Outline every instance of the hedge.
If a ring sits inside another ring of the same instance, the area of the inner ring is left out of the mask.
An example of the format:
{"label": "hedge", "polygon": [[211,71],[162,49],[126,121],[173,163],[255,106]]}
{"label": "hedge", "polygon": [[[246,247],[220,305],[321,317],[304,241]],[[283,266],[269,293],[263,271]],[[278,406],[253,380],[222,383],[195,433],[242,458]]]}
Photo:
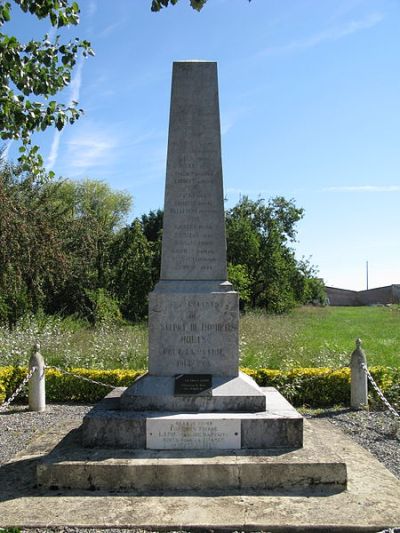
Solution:
{"label": "hedge", "polygon": [[[254,369],[242,368],[244,372],[254,378],[260,386],[269,386],[276,387],[294,406],[306,406],[315,408],[339,405],[350,406],[350,368],[335,369],[327,368],[298,368],[288,371],[273,370],[264,368]],[[48,402],[66,402],[71,401],[93,403],[104,397],[108,392],[107,388],[84,381],[51,368],[46,370],[46,398]],[[80,376],[92,379],[118,387],[127,387],[144,372],[132,370],[100,370],[72,368],[71,372]],[[400,369],[379,366],[368,369],[389,401],[396,407],[400,408]],[[27,369],[23,367],[0,367],[0,404],[12,394],[27,373]],[[374,391],[370,389],[370,397],[372,405],[377,408],[383,408]],[[26,389],[20,395],[18,400],[26,399],[27,393]]]}

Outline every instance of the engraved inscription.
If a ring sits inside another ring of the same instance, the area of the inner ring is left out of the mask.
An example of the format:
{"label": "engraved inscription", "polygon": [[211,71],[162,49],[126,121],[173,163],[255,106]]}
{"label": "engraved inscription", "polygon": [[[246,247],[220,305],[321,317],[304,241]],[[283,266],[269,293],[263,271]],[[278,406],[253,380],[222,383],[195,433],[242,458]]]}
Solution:
{"label": "engraved inscription", "polygon": [[[151,372],[161,370],[172,374],[183,373],[207,373],[211,371],[217,375],[220,371],[224,375],[230,372],[235,373],[238,362],[238,324],[237,293],[209,295],[155,295],[151,296],[150,312],[149,365]],[[152,361],[158,361],[155,366]]]}
{"label": "engraved inscription", "polygon": [[241,424],[240,419],[222,419],[218,418],[214,419],[201,418],[197,419],[188,419],[181,415],[175,417],[151,418],[147,419],[146,428],[146,447],[149,449],[157,449],[161,450],[174,449],[239,449],[241,446]]}

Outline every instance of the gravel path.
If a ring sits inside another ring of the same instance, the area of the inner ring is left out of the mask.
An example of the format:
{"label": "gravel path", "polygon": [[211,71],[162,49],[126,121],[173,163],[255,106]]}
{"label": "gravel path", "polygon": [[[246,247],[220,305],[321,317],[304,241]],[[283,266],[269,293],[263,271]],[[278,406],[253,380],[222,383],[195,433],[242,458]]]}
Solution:
{"label": "gravel path", "polygon": [[302,413],[306,418],[315,418],[328,419],[333,424],[338,427],[351,437],[359,444],[368,450],[398,478],[400,479],[400,418],[397,418],[385,412],[353,411],[349,409],[335,409],[333,410],[316,411],[308,410]]}
{"label": "gravel path", "polygon": [[[301,413],[307,418],[318,418],[329,419],[331,423],[338,427],[377,457],[396,477],[400,479],[400,420],[384,412],[355,412],[348,409],[335,409],[322,411],[305,410]],[[91,408],[91,405],[61,404],[49,404],[45,413],[35,413],[28,411],[26,406],[14,406],[4,413],[0,413],[0,465],[11,459],[13,455],[23,450],[34,437],[53,424],[77,418],[81,419]],[[52,531],[59,533],[98,533],[100,530],[69,528],[46,529],[46,533]],[[120,533],[129,532],[142,533],[142,530],[124,530],[115,528],[102,530],[101,533]],[[22,532],[33,533],[44,533],[44,530],[27,529]],[[400,528],[386,531],[400,533]]]}

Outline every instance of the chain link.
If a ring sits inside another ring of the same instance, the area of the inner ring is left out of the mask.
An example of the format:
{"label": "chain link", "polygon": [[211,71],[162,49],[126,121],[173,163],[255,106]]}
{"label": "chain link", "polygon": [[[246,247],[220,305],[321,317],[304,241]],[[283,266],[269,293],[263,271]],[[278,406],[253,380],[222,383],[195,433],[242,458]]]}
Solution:
{"label": "chain link", "polygon": [[24,387],[29,381],[37,369],[35,365],[28,373],[21,383],[7,401],[3,403],[0,407],[0,412],[5,411],[14,400],[17,397]]}
{"label": "chain link", "polygon": [[70,375],[78,379],[80,379],[94,384],[99,385],[113,389],[115,388],[115,386],[97,381],[89,378],[78,375],[64,369],[54,366],[47,366],[46,364],[45,369],[51,368],[65,374]]}
{"label": "chain link", "polygon": [[397,417],[400,417],[399,413],[395,410],[385,397],[383,393],[373,378],[369,371],[367,367],[364,363],[361,363],[361,366],[364,371],[365,372],[368,379],[377,393],[379,397],[393,415]]}

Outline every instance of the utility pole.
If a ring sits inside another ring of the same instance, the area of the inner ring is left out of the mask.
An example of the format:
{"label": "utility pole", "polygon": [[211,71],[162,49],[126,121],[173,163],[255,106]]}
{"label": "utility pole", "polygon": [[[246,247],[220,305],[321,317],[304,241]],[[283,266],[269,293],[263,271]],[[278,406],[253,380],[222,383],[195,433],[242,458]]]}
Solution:
{"label": "utility pole", "polygon": [[366,261],[366,288],[368,291],[369,287],[369,274],[368,265],[368,261]]}

